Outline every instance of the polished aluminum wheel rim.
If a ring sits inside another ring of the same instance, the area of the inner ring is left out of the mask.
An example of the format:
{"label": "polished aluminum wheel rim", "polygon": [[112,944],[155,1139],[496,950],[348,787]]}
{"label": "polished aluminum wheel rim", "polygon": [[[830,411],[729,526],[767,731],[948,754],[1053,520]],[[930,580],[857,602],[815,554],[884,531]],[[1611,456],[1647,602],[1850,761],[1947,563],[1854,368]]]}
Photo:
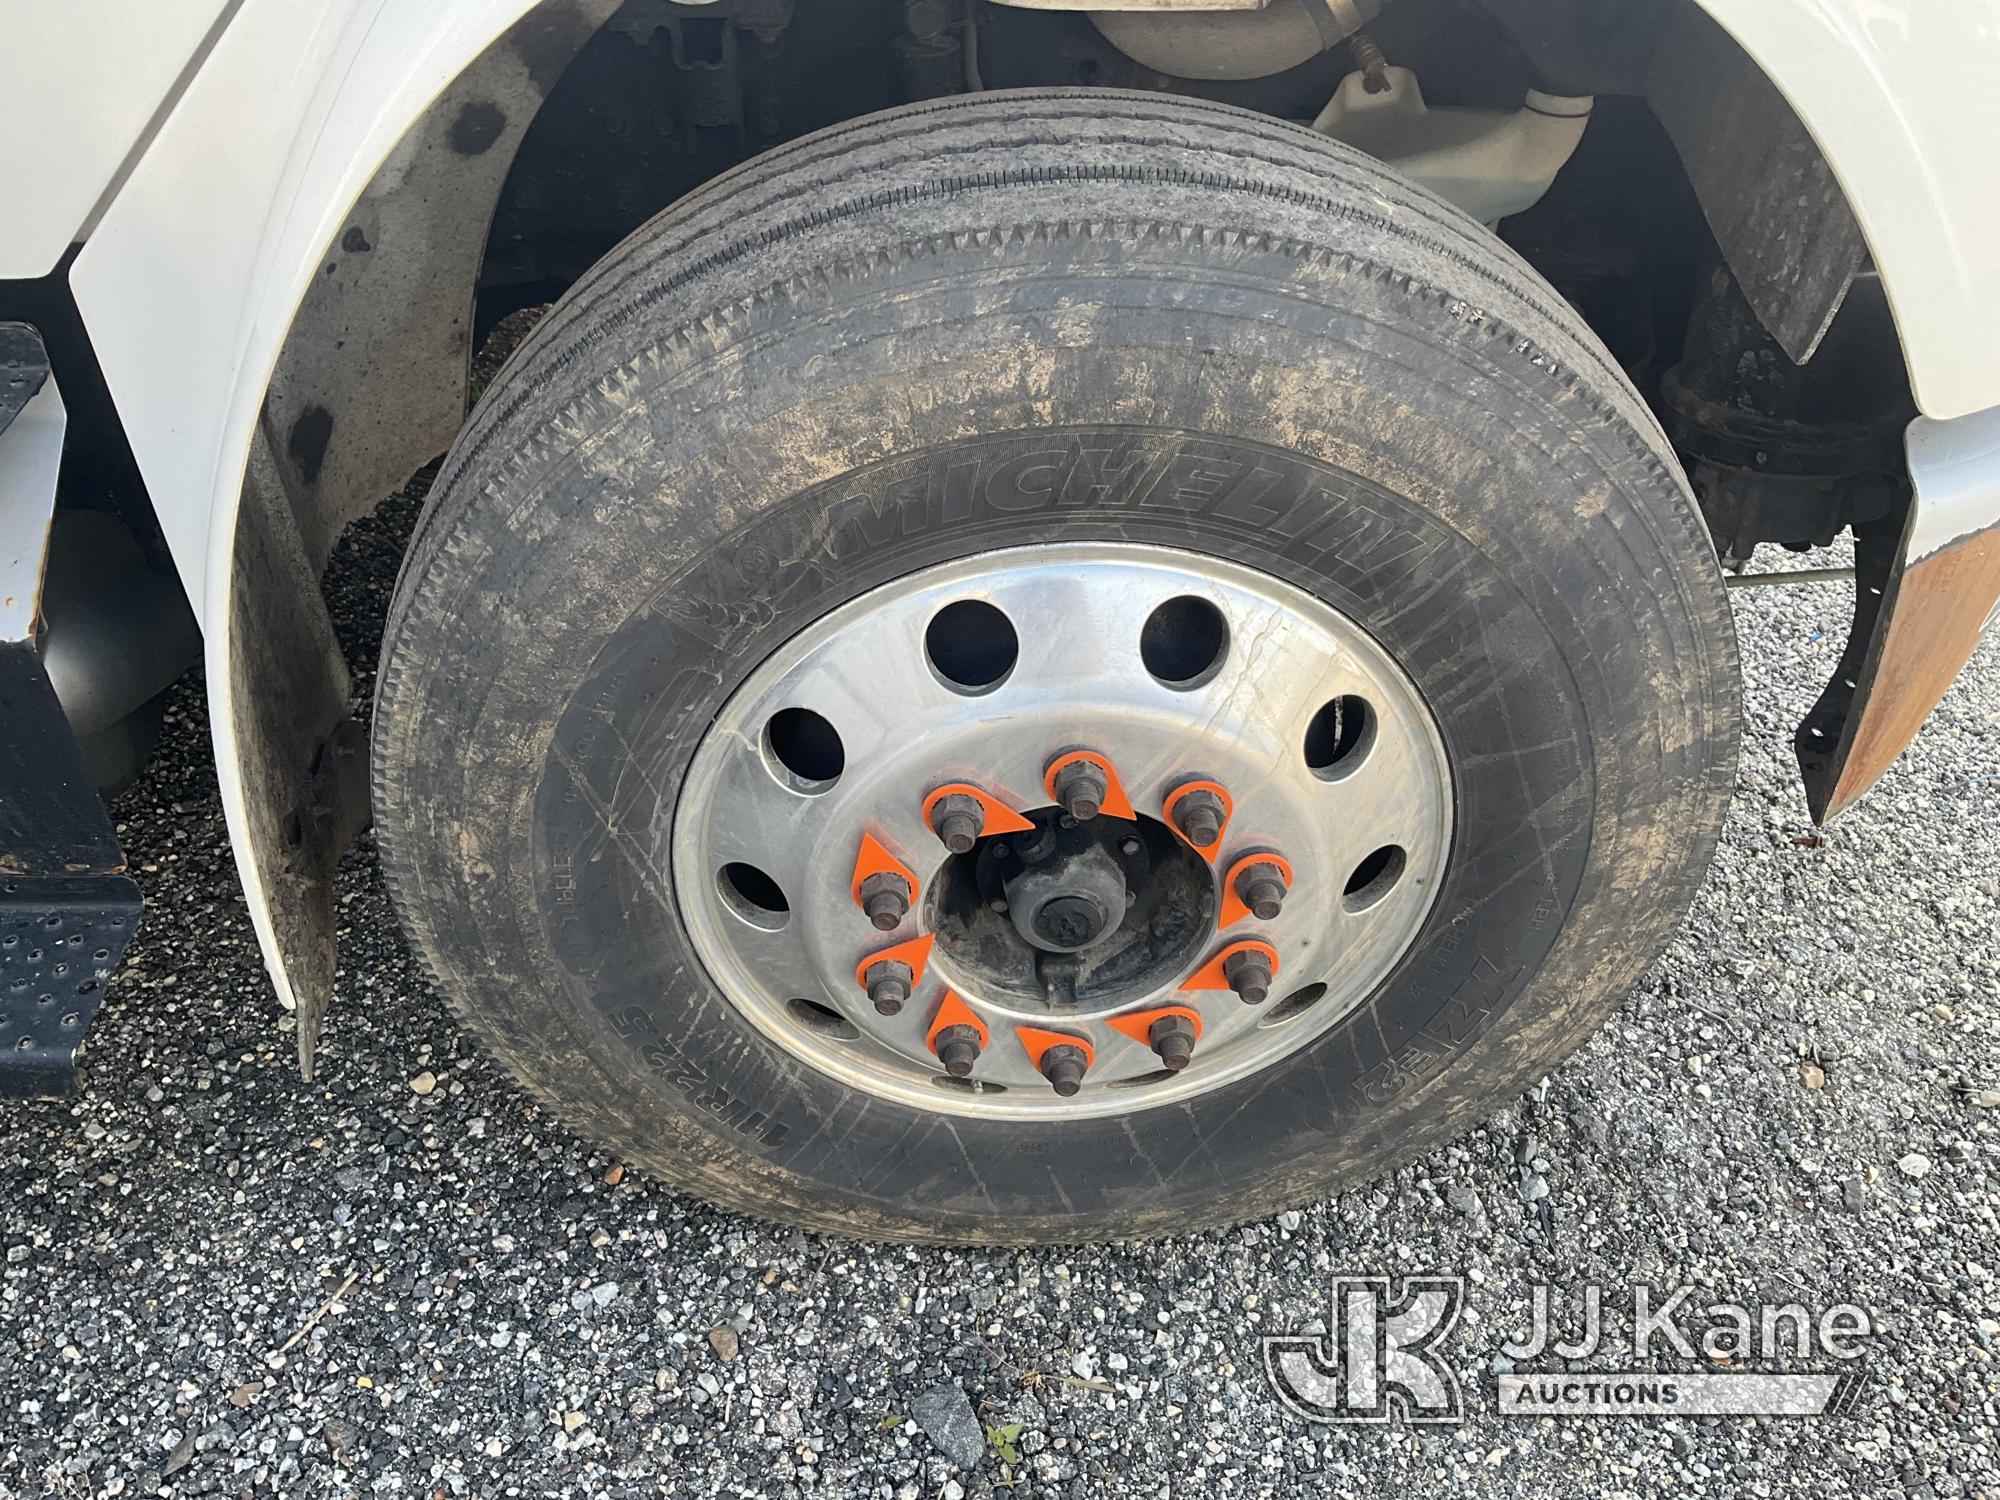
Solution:
{"label": "polished aluminum wheel rim", "polygon": [[[807,1064],[859,1092],[950,1115],[1030,1118],[1103,1116],[1184,1101],[1267,1068],[1325,1033],[1369,997],[1409,948],[1432,906],[1451,844],[1451,782],[1440,735],[1416,688],[1372,637],[1320,600],[1272,577],[1218,560],[1138,545],[1075,543],[999,551],[918,572],[856,599],[807,628],[756,669],[727,702],[695,753],[668,836],[679,907],[700,958],[723,993],[762,1033]],[[936,947],[910,1000],[895,1016],[878,1016],[855,976],[868,955],[922,936],[930,911],[922,898],[893,931],[873,928],[853,900],[856,852],[871,834],[934,893],[948,854],[922,813],[925,795],[947,783],[969,783],[1019,811],[1048,806],[1043,774],[1055,756],[1080,747],[1107,757],[1138,813],[1164,821],[1167,796],[1193,777],[1225,786],[1234,806],[1213,867],[1219,901],[1224,873],[1252,850],[1281,854],[1295,874],[1279,915],[1219,928],[1181,970],[1111,1005],[1067,1007],[981,988],[981,976]],[[1183,988],[1205,959],[1245,939],[1269,943],[1279,959],[1268,1000],[1248,1005],[1230,991]],[[1190,1065],[1168,1073],[1152,1050],[1110,1024],[1114,1017],[1174,1005],[1195,1009],[1203,1028]],[[967,1078],[948,1078],[925,1037],[948,990],[985,1022],[990,1038]],[[1054,1030],[1087,1039],[1095,1054],[1076,1094],[1061,1098],[1038,1070],[1017,1029]],[[1161,659],[1147,626],[1166,608],[1224,626],[1213,660]],[[969,670],[946,631],[970,603],[995,610],[1013,630],[1015,652],[975,640]],[[1163,681],[1148,664],[1187,674]],[[813,726],[802,753],[794,726]]]}

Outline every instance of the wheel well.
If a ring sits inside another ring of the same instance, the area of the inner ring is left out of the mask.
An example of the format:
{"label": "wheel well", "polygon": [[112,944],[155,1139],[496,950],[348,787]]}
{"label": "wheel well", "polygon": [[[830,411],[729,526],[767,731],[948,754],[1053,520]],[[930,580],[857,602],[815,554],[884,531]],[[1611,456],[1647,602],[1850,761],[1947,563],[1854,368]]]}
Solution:
{"label": "wheel well", "polygon": [[[465,415],[471,351],[502,316],[555,298],[614,244],[674,199],[779,142],[901,101],[961,90],[970,76],[992,87],[1085,83],[1200,94],[1283,118],[1309,122],[1348,63],[1336,53],[1267,77],[1211,83],[1169,78],[1123,56],[1082,13],[1014,8],[991,0],[867,0],[839,8],[766,0],[717,0],[700,7],[654,0],[546,0],[493,45],[417,121],[346,218],[291,329],[266,401],[263,435],[313,568],[322,567],[338,534],[447,446]],[[1650,402],[1666,414],[1726,546],[1826,540],[1856,509],[1823,485],[1775,507],[1703,478],[1703,433],[1662,396],[1665,377],[1704,332],[1795,358],[1816,351],[1859,272],[1864,287],[1840,344],[1844,367],[1897,371],[1871,422],[1907,408],[1900,355],[1845,199],[1808,135],[1759,69],[1691,0],[1618,6],[1615,26],[1597,0],[1398,0],[1369,29],[1389,58],[1413,68],[1432,104],[1503,105],[1535,87],[1599,97],[1583,141],[1539,204],[1500,223],[1499,232],[1584,315]],[[1753,126],[1785,156],[1784,171],[1767,170],[1733,145]],[[1705,330],[1716,275],[1733,283],[1735,324]],[[1777,201],[1812,216],[1812,234],[1769,234]],[[1786,418],[1809,417],[1835,381],[1790,394]]]}

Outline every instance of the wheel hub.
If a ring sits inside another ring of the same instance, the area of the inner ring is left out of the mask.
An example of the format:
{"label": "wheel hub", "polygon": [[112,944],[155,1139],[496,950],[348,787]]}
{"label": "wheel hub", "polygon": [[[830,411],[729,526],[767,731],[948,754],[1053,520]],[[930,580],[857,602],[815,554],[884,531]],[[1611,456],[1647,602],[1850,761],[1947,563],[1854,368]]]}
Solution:
{"label": "wheel hub", "polygon": [[1026,812],[1034,830],[983,839],[966,855],[947,859],[933,882],[925,918],[939,957],[973,992],[1011,997],[1026,1007],[1105,1006],[1158,991],[1190,968],[1214,916],[1213,873],[1202,859],[1154,819],[1099,817],[1080,821],[1052,806]]}
{"label": "wheel hub", "polygon": [[855,600],[809,627],[757,668],[730,699],[695,755],[669,836],[679,911],[712,978],[757,1027],[803,1060],[864,1092],[943,1112],[1044,1117],[1124,1112],[1195,1095],[1269,1066],[1320,1035],[1369,996],[1407,949],[1430,907],[1450,844],[1449,778],[1440,737],[1416,690],[1373,639],[1318,599],[1256,571],[1158,548],[1066,543],[994,553],[917,573]]}
{"label": "wheel hub", "polygon": [[1102,944],[1125,922],[1128,907],[1137,897],[1128,887],[1128,873],[1099,831],[1051,809],[1036,815],[1037,832],[1000,845],[994,852],[996,865],[1012,865],[1002,875],[1005,908],[1021,938],[1033,948],[1050,953],[1073,953]]}

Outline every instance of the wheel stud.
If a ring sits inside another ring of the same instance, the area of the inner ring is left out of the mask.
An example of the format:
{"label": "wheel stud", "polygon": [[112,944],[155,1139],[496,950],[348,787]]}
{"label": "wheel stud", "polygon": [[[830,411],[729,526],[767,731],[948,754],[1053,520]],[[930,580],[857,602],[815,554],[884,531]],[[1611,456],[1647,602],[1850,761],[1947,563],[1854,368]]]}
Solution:
{"label": "wheel stud", "polygon": [[934,1041],[934,1050],[948,1075],[957,1079],[969,1075],[982,1050],[980,1031],[969,1025],[957,1024],[947,1026],[939,1031]]}
{"label": "wheel stud", "polygon": [[1230,987],[1245,1004],[1259,1004],[1268,998],[1272,977],[1272,967],[1264,954],[1254,949],[1245,949],[1230,956],[1223,964],[1223,975]]}
{"label": "wheel stud", "polygon": [[899,875],[889,872],[879,872],[867,877],[861,884],[860,893],[863,910],[875,929],[886,931],[895,928],[908,913],[911,893],[909,882]]}
{"label": "wheel stud", "polygon": [[913,978],[912,966],[896,960],[883,960],[869,965],[864,975],[868,996],[878,1014],[884,1016],[896,1016],[910,996]]}
{"label": "wheel stud", "polygon": [[985,809],[976,798],[961,794],[952,794],[939,799],[932,810],[931,819],[933,830],[952,854],[964,854],[971,850],[982,832],[985,822]]}
{"label": "wheel stud", "polygon": [[1088,1059],[1082,1047],[1064,1044],[1049,1047],[1040,1055],[1040,1070],[1059,1096],[1068,1097],[1077,1094],[1088,1065]]}
{"label": "wheel stud", "polygon": [[1197,1036],[1194,1025],[1187,1017],[1179,1015],[1166,1015],[1153,1022],[1148,1035],[1149,1045],[1159,1057],[1164,1068],[1177,1073],[1190,1063]]}
{"label": "wheel stud", "polygon": [[1236,894],[1259,921],[1270,921],[1279,916],[1288,887],[1283,871],[1275,863],[1259,862],[1245,867],[1237,877]]}
{"label": "wheel stud", "polygon": [[1053,788],[1056,800],[1066,814],[1080,822],[1096,818],[1101,810],[1108,790],[1108,781],[1103,769],[1090,761],[1076,760],[1063,767],[1054,777]]}
{"label": "wheel stud", "polygon": [[1190,844],[1199,849],[1209,848],[1216,843],[1226,818],[1226,810],[1219,796],[1203,788],[1185,793],[1174,802],[1173,815],[1177,827]]}

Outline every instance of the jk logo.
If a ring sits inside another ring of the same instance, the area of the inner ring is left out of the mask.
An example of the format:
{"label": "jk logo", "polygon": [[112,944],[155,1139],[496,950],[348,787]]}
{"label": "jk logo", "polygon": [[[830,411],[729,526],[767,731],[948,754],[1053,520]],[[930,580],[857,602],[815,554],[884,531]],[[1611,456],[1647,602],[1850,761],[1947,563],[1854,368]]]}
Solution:
{"label": "jk logo", "polygon": [[1337,1277],[1332,1290],[1330,1332],[1324,1335],[1271,1335],[1262,1339],[1265,1371],[1281,1402],[1295,1414],[1314,1422],[1386,1422],[1395,1408],[1410,1422],[1456,1422],[1463,1418],[1461,1394],[1455,1373],[1434,1350],[1456,1322],[1463,1298],[1462,1278],[1415,1276],[1403,1279],[1398,1293],[1387,1276]]}

